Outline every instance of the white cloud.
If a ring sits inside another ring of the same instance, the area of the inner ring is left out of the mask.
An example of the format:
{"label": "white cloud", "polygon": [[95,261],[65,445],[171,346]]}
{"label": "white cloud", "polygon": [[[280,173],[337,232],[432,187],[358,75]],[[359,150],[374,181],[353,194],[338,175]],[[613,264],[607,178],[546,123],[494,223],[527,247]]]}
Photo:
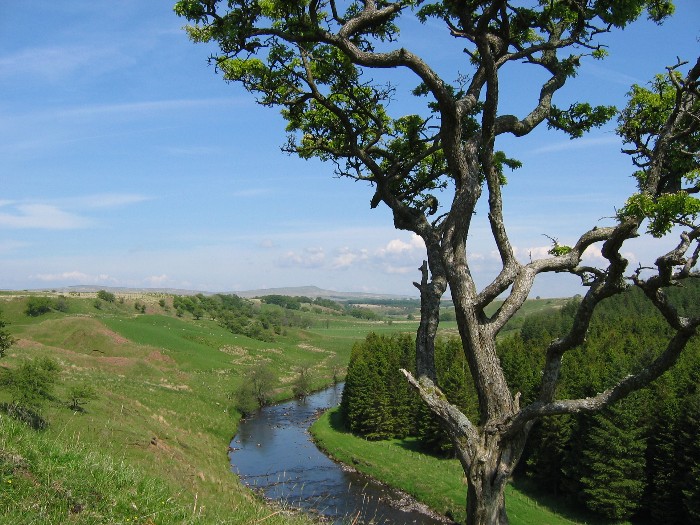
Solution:
{"label": "white cloud", "polygon": [[389,264],[382,265],[382,269],[385,273],[393,275],[403,275],[414,272],[418,274],[417,267],[411,266],[397,266]]}
{"label": "white cloud", "polygon": [[79,271],[70,271],[66,272],[51,274],[37,274],[31,276],[28,278],[44,282],[57,283],[62,283],[97,284],[116,284],[118,280],[106,274],[90,274]]}
{"label": "white cloud", "polygon": [[612,82],[626,86],[630,86],[633,84],[641,84],[645,82],[633,76],[622,73],[613,69],[601,66],[601,65],[589,62],[582,70],[582,74],[588,74]]}
{"label": "white cloud", "polygon": [[[582,260],[584,264],[591,266],[598,266],[600,267],[609,264],[607,260],[603,256],[601,250],[603,245],[599,244],[590,245],[583,254]],[[628,260],[630,264],[634,264],[639,261],[638,257],[635,252],[629,251],[622,251],[621,256]]]}
{"label": "white cloud", "polygon": [[421,261],[426,257],[424,241],[418,236],[414,234],[407,241],[396,239],[392,239],[383,247],[375,251],[373,258],[376,265],[383,273],[391,275],[401,275],[413,273],[417,273]]}
{"label": "white cloud", "polygon": [[63,230],[82,229],[91,227],[95,225],[95,221],[82,215],[81,211],[91,209],[97,209],[116,208],[146,201],[151,198],[138,194],[116,193],[104,193],[85,196],[55,200],[48,200],[30,199],[22,201],[0,201],[0,227],[16,229],[34,229]]}
{"label": "white cloud", "polygon": [[[549,252],[552,247],[548,245],[546,246],[536,246],[524,248],[514,247],[514,253],[517,259],[524,263],[527,263],[533,260],[548,258],[552,256]],[[499,258],[498,252],[496,251],[492,252],[494,258]]]}
{"label": "white cloud", "polygon": [[267,195],[273,192],[268,188],[251,188],[249,189],[239,190],[232,193],[231,195],[234,197],[248,198],[251,197],[258,197],[262,195]]}
{"label": "white cloud", "polygon": [[348,247],[343,247],[337,251],[337,253],[331,263],[332,269],[341,269],[346,268],[367,260],[369,257],[368,250],[364,249],[354,250]]}
{"label": "white cloud", "polygon": [[284,254],[278,259],[277,264],[282,267],[320,268],[325,263],[325,252],[323,248],[317,247],[319,248],[306,248],[301,252],[289,251]]}
{"label": "white cloud", "polygon": [[[56,206],[47,204],[37,203],[25,203],[23,204],[15,204],[12,211],[8,212],[0,213],[0,227],[16,229],[42,229],[57,230],[80,229],[89,227],[94,224],[90,219],[62,210]],[[6,204],[6,207],[11,205]]]}
{"label": "white cloud", "polygon": [[538,148],[534,148],[530,153],[534,154],[550,153],[554,152],[576,150],[611,145],[621,145],[621,141],[619,137],[615,135],[607,135],[605,136],[601,136],[570,140],[554,143],[544,146]]}
{"label": "white cloud", "polygon": [[168,276],[164,274],[159,275],[147,277],[144,281],[150,286],[158,287],[163,286],[170,280]]}
{"label": "white cloud", "polygon": [[102,194],[96,194],[76,199],[75,198],[76,204],[82,205],[89,208],[112,208],[125,206],[150,200],[152,198],[138,194],[104,193]]}
{"label": "white cloud", "polygon": [[22,241],[12,240],[2,240],[0,243],[0,254],[5,253],[5,254],[14,252],[23,248],[30,246],[30,244],[26,242]]}
{"label": "white cloud", "polygon": [[425,251],[425,246],[421,238],[415,234],[411,236],[408,242],[397,239],[390,240],[385,246],[377,251],[377,255],[380,257],[393,257],[399,255],[403,255],[408,253],[419,252],[421,253]]}
{"label": "white cloud", "polygon": [[124,62],[125,56],[118,52],[117,48],[73,45],[62,47],[45,47],[24,49],[16,53],[0,56],[0,77],[21,76],[36,76],[55,81],[74,75],[80,71],[93,75],[96,69],[103,70]]}

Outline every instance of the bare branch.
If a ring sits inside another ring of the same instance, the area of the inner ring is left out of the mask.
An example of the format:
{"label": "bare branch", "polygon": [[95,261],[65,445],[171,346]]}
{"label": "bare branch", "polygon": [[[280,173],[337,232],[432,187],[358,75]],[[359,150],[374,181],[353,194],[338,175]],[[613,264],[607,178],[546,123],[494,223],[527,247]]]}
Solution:
{"label": "bare branch", "polygon": [[[445,396],[435,384],[426,377],[422,377],[417,381],[410,372],[403,369],[401,371],[407,379],[409,383],[417,392],[433,413],[438,417],[442,424],[446,425],[457,438],[464,438],[464,443],[474,444],[467,447],[475,446],[479,441],[479,431],[467,417],[456,407],[448,402]],[[468,455],[473,456],[473,452]]]}

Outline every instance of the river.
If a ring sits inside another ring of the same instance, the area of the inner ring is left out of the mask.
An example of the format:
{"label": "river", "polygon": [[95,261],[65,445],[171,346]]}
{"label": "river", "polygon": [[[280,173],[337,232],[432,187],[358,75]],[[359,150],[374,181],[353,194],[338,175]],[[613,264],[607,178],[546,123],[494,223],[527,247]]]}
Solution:
{"label": "river", "polygon": [[360,523],[382,525],[405,525],[409,524],[436,525],[443,522],[414,509],[398,491],[380,484],[356,472],[349,471],[331,460],[316,447],[309,437],[308,428],[321,411],[339,404],[343,385],[336,385],[307,397],[304,401],[296,400],[263,408],[254,416],[240,422],[238,433],[231,443],[230,459],[233,471],[237,473],[244,484],[260,492],[266,497],[326,517],[330,523]]}

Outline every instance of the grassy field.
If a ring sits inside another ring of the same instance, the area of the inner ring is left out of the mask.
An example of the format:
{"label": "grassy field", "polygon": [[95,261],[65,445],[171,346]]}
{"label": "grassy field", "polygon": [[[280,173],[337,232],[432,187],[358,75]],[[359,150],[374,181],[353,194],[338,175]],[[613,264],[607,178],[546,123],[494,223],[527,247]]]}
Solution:
{"label": "grassy field", "polygon": [[[277,399],[290,398],[292,383],[300,366],[310,370],[314,388],[330,383],[334,375],[343,374],[353,343],[371,332],[415,331],[417,321],[372,322],[322,313],[314,314],[311,329],[289,329],[273,342],[263,342],[230,333],[211,320],[175,316],[171,297],[165,307],[159,305],[160,296],[128,295],[113,303],[103,302],[97,310],[92,295],[67,296],[65,312],[54,311],[35,318],[25,315],[28,294],[0,293],[2,316],[16,340],[0,367],[14,367],[24,358],[51,357],[62,366],[53,399],[41,411],[50,424],[44,431],[34,431],[4,415],[0,416],[0,523],[19,524],[99,523],[152,525],[171,524],[309,524],[311,519],[264,503],[247,490],[230,471],[226,450],[240,417],[231,405],[230,394],[245,380],[247,371],[257,363],[266,362],[278,378],[272,396]],[[86,405],[83,413],[68,409],[68,389],[81,384],[92,385],[98,397]],[[145,314],[135,312],[135,301],[146,304]],[[10,399],[0,390],[0,403]],[[446,504],[437,502],[436,509],[447,509]]]}
{"label": "grassy field", "polygon": [[[95,311],[90,300],[69,298],[68,313],[52,312],[36,318],[24,315],[25,298],[12,298],[0,304],[16,342],[0,366],[13,366],[22,359],[49,356],[58,361],[62,369],[55,397],[42,412],[51,425],[42,432],[33,431],[4,416],[0,417],[0,523],[138,523],[142,524],[195,523],[309,523],[308,519],[268,507],[241,486],[228,467],[227,446],[236,429],[238,414],[231,410],[229,395],[244,379],[249,366],[262,361],[269,363],[278,377],[275,393],[278,398],[290,397],[289,384],[297,365],[310,366],[316,387],[331,381],[333,368],[347,362],[349,349],[340,354],[341,345],[325,348],[323,335],[297,330],[277,343],[264,343],[229,333],[212,322],[169,316],[157,311],[136,316],[132,304],[109,304]],[[86,383],[96,387],[97,399],[87,404],[85,413],[71,411],[66,404],[69,386]],[[0,401],[8,400],[1,391]]]}

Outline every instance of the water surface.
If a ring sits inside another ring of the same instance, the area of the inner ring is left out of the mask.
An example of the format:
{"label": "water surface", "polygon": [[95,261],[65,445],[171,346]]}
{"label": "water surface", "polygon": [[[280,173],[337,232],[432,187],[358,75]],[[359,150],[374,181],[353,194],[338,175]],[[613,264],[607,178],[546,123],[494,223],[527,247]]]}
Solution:
{"label": "water surface", "polygon": [[396,490],[377,483],[359,473],[350,472],[331,460],[316,447],[310,439],[308,428],[321,411],[339,404],[343,385],[336,385],[312,395],[303,401],[296,400],[263,408],[258,414],[241,422],[237,434],[231,443],[230,459],[233,471],[239,475],[243,483],[260,491],[267,498],[278,500],[295,507],[320,514],[333,523],[370,523],[380,525],[396,525],[415,524],[436,525],[442,522],[416,510],[402,510],[408,503]]}

